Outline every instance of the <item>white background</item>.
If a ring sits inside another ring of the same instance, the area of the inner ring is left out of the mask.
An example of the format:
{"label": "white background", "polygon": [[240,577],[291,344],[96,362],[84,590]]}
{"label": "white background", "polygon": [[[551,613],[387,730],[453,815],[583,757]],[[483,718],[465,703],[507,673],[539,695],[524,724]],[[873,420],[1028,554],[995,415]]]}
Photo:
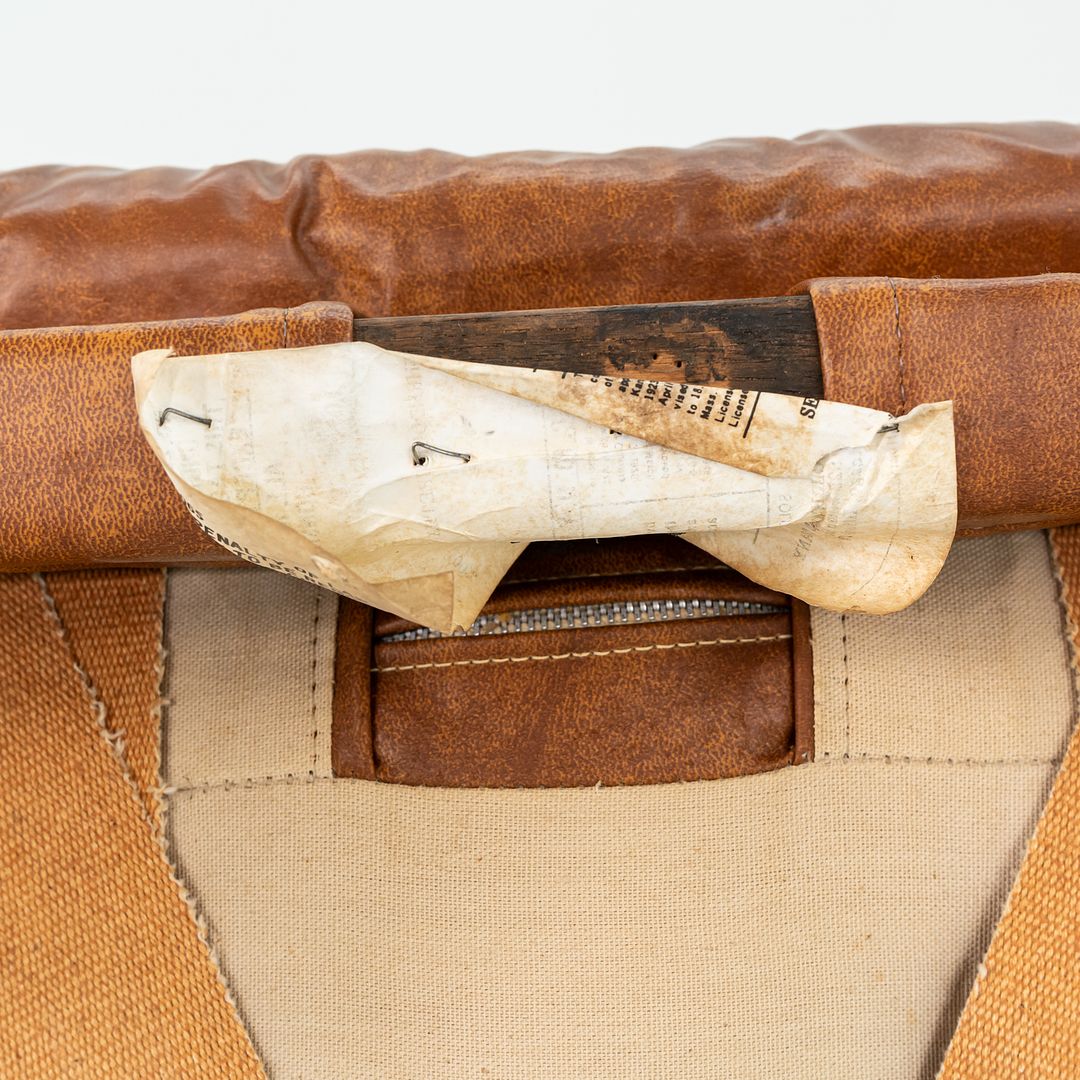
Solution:
{"label": "white background", "polygon": [[792,136],[812,129],[873,123],[1080,119],[1080,1],[782,0],[611,2],[369,2],[203,0],[58,3],[9,0],[0,7],[1,169],[56,162],[130,167],[165,163],[201,167],[251,156],[279,161],[304,152],[326,153],[376,147],[407,150],[430,146],[472,154],[526,148],[604,151],[644,144],[683,146],[721,137]]}

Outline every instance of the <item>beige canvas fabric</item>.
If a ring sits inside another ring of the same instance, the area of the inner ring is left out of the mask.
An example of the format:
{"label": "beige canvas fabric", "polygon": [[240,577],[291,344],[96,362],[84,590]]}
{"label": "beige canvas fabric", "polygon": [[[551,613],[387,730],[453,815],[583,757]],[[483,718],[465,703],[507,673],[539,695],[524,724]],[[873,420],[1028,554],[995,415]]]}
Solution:
{"label": "beige canvas fabric", "polygon": [[948,1041],[1054,771],[1052,766],[889,765],[871,762],[823,764],[731,781],[647,788],[547,791],[447,791],[340,780],[187,793],[172,798],[170,818],[182,876],[201,901],[222,967],[271,1076],[281,1078],[500,1078],[504,1080],[606,1078],[873,1080],[932,1076]]}
{"label": "beige canvas fabric", "polygon": [[1057,583],[1045,532],[1019,532],[986,539],[957,542],[941,575],[924,597],[904,612],[885,618],[812,611],[815,660],[815,739],[818,759],[846,755],[862,757],[908,757],[919,760],[1045,761],[1062,758],[1075,709],[1075,690]]}
{"label": "beige canvas fabric", "polygon": [[[324,779],[256,781],[257,769],[235,771],[238,786],[178,783],[169,803],[174,855],[205,913],[225,971],[260,1052],[274,1077],[699,1078],[922,1078],[935,1074],[1042,805],[1076,711],[1061,610],[1043,536],[974,540],[958,545],[936,597],[867,629],[814,619],[820,760],[762,776],[695,784],[580,791],[447,791]],[[180,673],[170,684],[176,701],[213,701],[225,691]],[[251,694],[262,694],[257,677],[239,672]],[[248,707],[274,712],[269,691]],[[956,695],[941,685],[959,679],[969,692]],[[934,621],[931,645],[915,640]],[[173,744],[194,727],[172,728]]]}
{"label": "beige canvas fabric", "polygon": [[163,775],[166,786],[185,786],[253,778],[257,779],[330,775],[331,708],[337,597],[281,574],[251,567],[229,570],[180,570],[169,573],[166,607],[167,707],[163,736]]}

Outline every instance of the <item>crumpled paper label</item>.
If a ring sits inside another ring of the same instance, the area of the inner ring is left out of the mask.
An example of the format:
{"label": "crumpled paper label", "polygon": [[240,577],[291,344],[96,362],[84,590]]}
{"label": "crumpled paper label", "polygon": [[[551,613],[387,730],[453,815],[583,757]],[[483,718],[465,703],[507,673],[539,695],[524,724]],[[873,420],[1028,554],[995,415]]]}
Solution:
{"label": "crumpled paper label", "polygon": [[297,349],[180,358],[162,350],[140,353],[132,361],[140,425],[167,473],[206,532],[243,558],[298,576],[442,632],[470,625],[512,562],[530,541],[661,533],[676,533],[762,584],[832,610],[887,613],[918,599],[940,571],[957,525],[952,402],[921,405],[902,417],[851,405],[751,391],[480,364],[402,354],[356,342]]}

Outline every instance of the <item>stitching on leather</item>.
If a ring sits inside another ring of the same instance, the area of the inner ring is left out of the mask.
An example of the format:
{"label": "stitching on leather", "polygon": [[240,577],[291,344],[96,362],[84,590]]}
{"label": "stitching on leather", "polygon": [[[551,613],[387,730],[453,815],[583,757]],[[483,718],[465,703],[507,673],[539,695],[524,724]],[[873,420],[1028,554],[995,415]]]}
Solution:
{"label": "stitching on leather", "polygon": [[895,330],[897,338],[897,358],[899,377],[900,407],[899,413],[906,411],[906,394],[904,382],[905,370],[903,352],[903,342],[899,301],[897,288],[892,278],[888,276],[887,280],[893,295],[895,322]]}
{"label": "stitching on leather", "polygon": [[371,671],[378,674],[463,666],[481,666],[493,664],[533,662],[602,657],[678,649],[716,646],[730,644],[759,643],[791,640],[792,634],[783,634],[743,638],[723,638],[684,642],[660,643],[582,652],[570,652],[554,654],[484,658],[379,667],[372,667]]}

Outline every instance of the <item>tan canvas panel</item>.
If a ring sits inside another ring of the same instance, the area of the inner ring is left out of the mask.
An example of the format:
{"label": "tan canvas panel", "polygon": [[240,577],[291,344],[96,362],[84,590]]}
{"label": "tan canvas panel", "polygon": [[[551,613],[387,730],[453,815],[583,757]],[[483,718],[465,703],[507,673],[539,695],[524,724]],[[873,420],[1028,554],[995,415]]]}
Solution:
{"label": "tan canvas panel", "polygon": [[163,773],[166,786],[187,786],[238,779],[330,775],[332,682],[337,596],[281,574],[252,567],[226,570],[180,570],[169,573],[166,607],[167,707],[163,736]]}
{"label": "tan canvas panel", "polygon": [[[939,1064],[1044,800],[1076,710],[1061,610],[1043,535],[969,540],[956,548],[929,615],[919,609],[849,631],[815,618],[818,729],[824,752],[814,764],[736,780],[618,789],[542,791],[421,789],[337,779],[258,780],[258,771],[233,762],[233,783],[175,784],[169,808],[174,854],[208,921],[226,975],[272,1076],[295,1077],[715,1077],[719,1062],[732,1077],[931,1078]],[[247,706],[272,715],[277,693],[256,678],[266,656],[255,647],[231,676],[258,697]],[[192,665],[171,680],[175,700],[210,702],[225,694]],[[202,654],[214,651],[203,623],[174,610],[189,634],[203,626]],[[965,696],[942,688],[958,677],[972,690]],[[241,610],[249,605],[240,582],[233,597]],[[196,728],[173,728],[173,741]]]}
{"label": "tan canvas panel", "polygon": [[863,1080],[930,1077],[940,1060],[1055,770],[1050,765],[983,765],[824,763],[735,780],[603,790],[503,791],[420,789],[341,779],[183,793],[171,799],[170,817],[181,874],[200,900],[226,976],[272,1077],[332,1080],[500,1077],[506,1080],[667,1077],[694,1080],[726,1075],[764,1080]]}
{"label": "tan canvas panel", "polygon": [[939,578],[923,598],[903,612],[884,618],[812,610],[815,662],[815,729],[817,757],[908,757],[918,760],[997,761],[1060,761],[1075,712],[1075,691],[1059,593],[1044,532],[1016,532],[983,539],[957,542]]}

